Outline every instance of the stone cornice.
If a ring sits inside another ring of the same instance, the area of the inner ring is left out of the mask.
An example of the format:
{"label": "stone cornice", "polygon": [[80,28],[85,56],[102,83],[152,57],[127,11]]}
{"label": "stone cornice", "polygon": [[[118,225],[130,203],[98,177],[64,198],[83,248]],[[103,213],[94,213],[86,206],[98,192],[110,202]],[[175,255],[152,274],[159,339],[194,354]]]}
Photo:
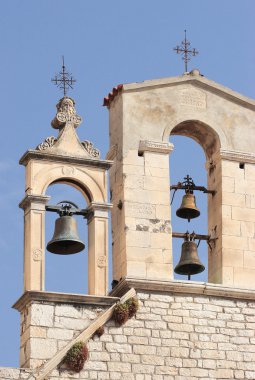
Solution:
{"label": "stone cornice", "polygon": [[86,305],[90,305],[95,306],[93,305],[104,306],[110,306],[119,300],[119,297],[107,296],[97,296],[76,294],[60,293],[53,292],[35,291],[26,291],[16,302],[12,307],[18,311],[22,311],[25,306],[33,302],[38,303],[59,303],[63,304]]}
{"label": "stone cornice", "polygon": [[42,151],[36,150],[28,150],[21,158],[19,162],[20,164],[25,165],[31,160],[51,161],[72,164],[76,164],[80,165],[97,167],[105,169],[109,169],[112,166],[113,162],[109,160],[101,160],[93,158],[87,158],[76,156],[70,156],[66,155],[54,154]]}
{"label": "stone cornice", "polygon": [[255,163],[255,153],[249,153],[240,151],[236,151],[228,150],[221,149],[216,155],[220,156],[222,160],[223,159],[232,161],[236,161],[244,163]]}
{"label": "stone cornice", "polygon": [[138,149],[139,154],[142,154],[147,151],[151,152],[155,152],[159,153],[168,154],[174,149],[174,145],[172,143],[164,142],[153,141],[145,140],[140,140],[139,147],[139,151]]}
{"label": "stone cornice", "polygon": [[135,288],[137,292],[142,291],[151,291],[163,293],[170,293],[187,294],[205,296],[211,296],[225,298],[244,300],[255,300],[255,289],[246,289],[230,287],[219,284],[205,283],[189,281],[180,281],[176,280],[170,281],[161,281],[140,279],[130,278],[125,278],[119,282],[117,286],[111,291],[110,296],[120,296],[126,292],[129,288]]}

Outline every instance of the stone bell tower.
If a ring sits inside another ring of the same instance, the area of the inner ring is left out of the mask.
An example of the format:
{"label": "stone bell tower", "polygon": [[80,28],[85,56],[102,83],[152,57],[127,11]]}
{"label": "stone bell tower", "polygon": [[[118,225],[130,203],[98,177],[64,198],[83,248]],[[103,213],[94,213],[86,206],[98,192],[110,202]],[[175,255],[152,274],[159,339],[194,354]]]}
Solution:
{"label": "stone bell tower", "polygon": [[88,274],[84,272],[84,278],[88,277],[88,294],[95,296],[105,296],[108,292],[108,212],[112,205],[107,202],[107,172],[112,162],[99,159],[100,153],[89,140],[80,142],[75,130],[81,123],[81,118],[76,112],[74,99],[64,96],[57,105],[57,113],[51,124],[59,133],[57,137],[52,136],[47,138],[33,150],[28,150],[22,157],[19,163],[25,166],[26,172],[25,197],[19,205],[24,211],[24,294],[18,303],[21,314],[21,366],[34,366],[39,363],[33,351],[36,340],[30,324],[35,317],[34,310],[39,299],[45,301],[40,303],[41,312],[47,314],[47,300],[62,297],[53,293],[44,292],[45,266],[45,220],[46,206],[50,198],[46,194],[46,190],[51,184],[62,183],[73,186],[81,192],[85,199],[88,206],[86,210],[88,229]]}
{"label": "stone bell tower", "polygon": [[110,171],[112,200],[114,205],[112,218],[113,240],[113,275],[116,280],[127,278],[170,281],[173,277],[172,258],[172,234],[170,196],[171,174],[169,170],[169,156],[174,147],[169,141],[170,135],[181,135],[191,137],[203,147],[207,160],[208,186],[213,192],[213,196],[208,196],[208,234],[216,239],[208,253],[209,282],[242,287],[254,287],[255,265],[254,212],[255,166],[254,101],[246,98],[202,76],[197,69],[182,76],[119,86],[104,100],[110,111],[110,138],[111,148],[109,157],[115,161]]}

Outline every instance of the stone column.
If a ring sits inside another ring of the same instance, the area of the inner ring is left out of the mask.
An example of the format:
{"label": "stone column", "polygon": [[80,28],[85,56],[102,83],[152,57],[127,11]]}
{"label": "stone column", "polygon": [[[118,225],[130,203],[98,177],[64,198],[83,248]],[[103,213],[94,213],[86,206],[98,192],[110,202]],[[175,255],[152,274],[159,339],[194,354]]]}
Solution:
{"label": "stone column", "polygon": [[88,209],[90,213],[88,220],[88,295],[106,295],[108,292],[108,211],[112,205],[109,204],[92,202]]}
{"label": "stone column", "polygon": [[21,202],[19,206],[24,210],[24,291],[29,290],[44,290],[45,274],[45,206],[50,198],[49,196],[39,195],[27,195]]}

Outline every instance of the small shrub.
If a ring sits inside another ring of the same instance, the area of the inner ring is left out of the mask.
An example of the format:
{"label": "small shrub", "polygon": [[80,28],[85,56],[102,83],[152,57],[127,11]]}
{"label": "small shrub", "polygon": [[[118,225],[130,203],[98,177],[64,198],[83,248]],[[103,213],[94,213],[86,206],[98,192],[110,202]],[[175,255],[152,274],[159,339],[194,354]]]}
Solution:
{"label": "small shrub", "polygon": [[124,304],[119,303],[115,306],[113,314],[113,318],[116,323],[121,326],[122,325],[128,320],[129,316],[128,306],[125,302]]}
{"label": "small shrub", "polygon": [[130,297],[130,299],[126,301],[126,303],[128,307],[128,309],[129,319],[136,315],[137,312],[139,307],[138,301],[137,299],[132,297],[131,299]]}
{"label": "small shrub", "polygon": [[99,327],[95,332],[94,335],[95,336],[101,337],[104,333],[106,331],[104,330],[104,326]]}
{"label": "small shrub", "polygon": [[80,341],[80,342],[75,343],[69,350],[66,355],[63,362],[66,364],[69,369],[76,372],[80,372],[83,368],[85,363],[88,358],[88,349],[85,343],[84,343]]}

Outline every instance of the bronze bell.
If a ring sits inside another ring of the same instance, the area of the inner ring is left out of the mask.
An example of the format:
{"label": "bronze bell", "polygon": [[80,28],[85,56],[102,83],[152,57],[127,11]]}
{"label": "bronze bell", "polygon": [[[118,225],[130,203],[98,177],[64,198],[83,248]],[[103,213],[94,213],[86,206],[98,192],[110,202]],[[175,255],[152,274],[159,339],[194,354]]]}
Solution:
{"label": "bronze bell", "polygon": [[85,247],[84,243],[80,240],[78,234],[77,229],[77,225],[76,221],[72,216],[68,215],[64,215],[55,220],[55,229],[53,237],[47,245],[47,250],[52,253],[64,255],[78,253],[84,249]]}
{"label": "bronze bell", "polygon": [[191,218],[192,219],[198,217],[200,214],[200,212],[197,207],[194,194],[192,194],[188,193],[183,196],[182,201],[180,208],[176,211],[176,215],[181,218],[188,219],[189,222]]}
{"label": "bronze bell", "polygon": [[198,257],[197,248],[197,244],[193,241],[186,241],[182,244],[182,248],[181,257],[179,263],[175,266],[174,272],[181,275],[188,275],[188,276],[200,273],[204,271],[205,269],[204,265],[201,263]]}

